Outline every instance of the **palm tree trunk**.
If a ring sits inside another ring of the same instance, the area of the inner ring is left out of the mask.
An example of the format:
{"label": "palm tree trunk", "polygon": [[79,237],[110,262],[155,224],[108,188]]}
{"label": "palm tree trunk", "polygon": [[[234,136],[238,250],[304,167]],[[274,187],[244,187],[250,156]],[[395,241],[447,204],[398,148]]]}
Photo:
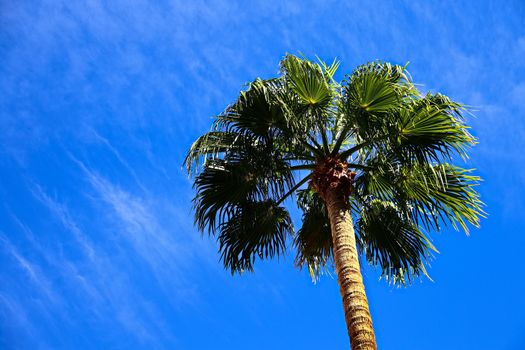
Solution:
{"label": "palm tree trunk", "polygon": [[356,245],[356,240],[351,216],[348,206],[348,202],[341,190],[336,187],[328,189],[325,197],[331,228],[333,243],[333,252],[340,290],[342,298],[348,334],[352,350],[376,350],[377,348],[370,312],[362,278]]}

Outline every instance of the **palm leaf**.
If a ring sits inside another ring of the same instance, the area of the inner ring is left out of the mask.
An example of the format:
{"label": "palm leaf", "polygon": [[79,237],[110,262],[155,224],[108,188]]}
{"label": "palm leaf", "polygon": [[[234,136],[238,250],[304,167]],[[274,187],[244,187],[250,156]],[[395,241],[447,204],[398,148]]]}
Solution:
{"label": "palm leaf", "polygon": [[461,228],[468,234],[468,224],[478,227],[480,218],[484,216],[483,205],[475,188],[479,184],[480,178],[471,174],[472,171],[448,164],[402,164],[392,156],[378,155],[368,163],[370,170],[362,171],[356,179],[356,191],[355,195],[361,198],[373,198],[395,202],[398,208],[405,211],[415,222],[427,229],[440,230],[440,224],[451,223],[455,229]]}
{"label": "palm leaf", "polygon": [[297,201],[298,205],[303,212],[302,219],[302,226],[297,232],[294,240],[294,244],[297,249],[297,254],[295,262],[297,267],[302,267],[306,265],[313,281],[316,281],[319,276],[332,256],[332,239],[329,221],[324,203],[318,195],[310,189],[297,191]]}
{"label": "palm leaf", "polygon": [[465,157],[465,150],[476,141],[468,132],[467,128],[463,123],[461,113],[461,105],[451,102],[439,95],[428,95],[424,98],[412,101],[398,111],[396,122],[399,131],[398,142],[402,156],[408,160],[413,160],[423,163],[431,161],[439,161],[443,157],[450,158],[452,152],[456,152]]}
{"label": "palm leaf", "polygon": [[424,264],[430,256],[431,251],[436,251],[431,243],[413,222],[402,214],[392,202],[386,202],[378,200],[373,200],[364,205],[359,219],[356,224],[359,238],[359,246],[370,264],[379,266],[385,279],[395,284],[405,284],[421,274],[427,275]]}
{"label": "palm leaf", "polygon": [[340,111],[337,115],[338,134],[334,148],[336,152],[343,143],[348,142],[349,137],[354,137],[353,142],[362,142],[375,143],[379,141],[385,141],[395,125],[394,112],[402,106],[403,100],[413,95],[417,92],[407,76],[403,67],[380,62],[372,62],[359,67],[343,81],[343,94],[341,103],[339,107]]}
{"label": "palm leaf", "polygon": [[247,201],[256,201],[272,199],[276,200],[294,186],[294,179],[289,168],[289,163],[283,160],[278,151],[261,143],[247,144],[238,150],[231,150],[221,158],[209,160],[204,164],[204,168],[195,180],[194,185],[197,192],[194,199],[195,219],[199,230],[214,233],[217,226],[230,219],[238,206]]}
{"label": "palm leaf", "polygon": [[207,160],[219,158],[227,152],[238,151],[243,148],[247,147],[247,145],[255,142],[255,140],[251,139],[245,135],[238,132],[230,131],[210,131],[200,137],[192,144],[184,161],[184,164],[189,174],[199,171],[198,165],[206,162]]}
{"label": "palm leaf", "polygon": [[377,64],[366,65],[357,69],[349,79],[345,87],[345,91],[347,98],[346,102],[350,105],[350,109],[355,110],[364,110],[370,114],[375,113],[383,113],[397,107],[400,101],[400,96],[396,87],[397,80],[401,78],[394,75],[394,67],[389,64]]}
{"label": "palm leaf", "polygon": [[285,253],[286,238],[293,233],[293,227],[291,219],[288,212],[282,207],[277,206],[272,200],[257,202],[247,202],[238,207],[228,220],[219,226],[220,234],[218,238],[219,244],[219,248],[224,266],[233,273],[253,270],[253,265],[257,257],[262,258],[270,258]]}
{"label": "palm leaf", "polygon": [[472,171],[448,164],[439,165],[425,165],[404,169],[402,180],[399,184],[399,188],[404,198],[409,201],[410,205],[413,209],[413,219],[418,220],[428,228],[439,229],[439,222],[445,223],[450,222],[455,229],[461,228],[467,233],[469,232],[467,223],[479,228],[479,219],[484,216],[483,205],[475,188],[480,182],[480,177],[471,175]]}
{"label": "palm leaf", "polygon": [[287,128],[286,115],[285,107],[279,97],[281,88],[283,88],[281,79],[275,79],[265,80],[257,79],[249,84],[247,91],[242,91],[236,102],[227,108],[224,113],[218,116],[214,126],[215,130],[233,130],[239,132],[248,133],[260,137],[272,137],[278,135],[282,130]]}
{"label": "palm leaf", "polygon": [[[281,63],[281,69],[288,87],[292,91],[300,98],[304,105],[309,106],[314,108],[318,107],[322,109],[331,104],[332,92],[329,83],[324,74],[322,68],[318,65],[307,60],[303,60],[293,55],[287,55]],[[334,66],[329,68],[328,75],[335,72],[336,67]]]}

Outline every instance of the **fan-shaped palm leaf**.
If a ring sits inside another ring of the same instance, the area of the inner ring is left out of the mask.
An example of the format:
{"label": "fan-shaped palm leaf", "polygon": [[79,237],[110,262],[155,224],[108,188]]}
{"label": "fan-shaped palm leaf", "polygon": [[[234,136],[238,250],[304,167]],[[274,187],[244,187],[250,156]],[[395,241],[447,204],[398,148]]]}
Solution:
{"label": "fan-shaped palm leaf", "polygon": [[297,249],[296,265],[300,267],[307,265],[311,277],[314,281],[318,278],[323,269],[330,260],[332,255],[332,239],[329,221],[324,203],[317,193],[309,189],[305,189],[297,192],[297,204],[303,212],[302,219],[302,225],[295,237],[294,244]]}
{"label": "fan-shaped palm leaf", "polygon": [[416,160],[421,163],[428,161],[439,161],[443,156],[450,158],[452,150],[464,156],[465,151],[468,146],[474,143],[474,139],[467,131],[467,127],[462,123],[459,104],[448,102],[438,96],[429,95],[424,98],[413,101],[398,111],[397,125],[399,132],[398,141],[401,151],[408,160]]}
{"label": "fan-shaped palm leaf", "polygon": [[263,258],[270,258],[282,254],[285,250],[285,243],[287,236],[292,235],[293,231],[293,225],[287,210],[282,207],[277,206],[275,202],[268,200],[257,202],[246,202],[239,206],[235,210],[228,220],[222,223],[219,228],[220,232],[218,239],[220,247],[221,257],[225,267],[231,270],[232,273],[247,270],[252,271],[254,262],[256,257]]}
{"label": "fan-shaped palm leaf", "polygon": [[430,251],[435,249],[428,239],[412,221],[396,208],[395,204],[378,200],[373,200],[364,205],[359,219],[356,224],[359,237],[359,246],[363,251],[369,263],[380,266],[384,277],[388,280],[403,284],[422,273],[426,275],[424,264],[428,259]]}

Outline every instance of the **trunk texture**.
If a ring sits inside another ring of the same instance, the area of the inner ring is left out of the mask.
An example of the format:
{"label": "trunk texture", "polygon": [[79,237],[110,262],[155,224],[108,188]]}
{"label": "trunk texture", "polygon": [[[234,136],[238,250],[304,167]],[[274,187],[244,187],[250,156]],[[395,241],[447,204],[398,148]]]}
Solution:
{"label": "trunk texture", "polygon": [[365,292],[361,273],[356,244],[356,239],[351,216],[345,194],[344,195],[338,187],[327,189],[325,199],[330,222],[333,242],[333,253],[340,291],[342,298],[348,334],[352,350],[375,350],[377,349],[368,302]]}

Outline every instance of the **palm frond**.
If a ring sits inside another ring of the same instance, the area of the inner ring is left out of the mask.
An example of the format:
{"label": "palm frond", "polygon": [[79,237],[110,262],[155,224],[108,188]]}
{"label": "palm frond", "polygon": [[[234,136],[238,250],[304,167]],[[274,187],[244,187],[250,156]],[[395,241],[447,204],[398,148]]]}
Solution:
{"label": "palm frond", "polygon": [[339,147],[351,138],[353,143],[385,141],[392,132],[392,128],[395,124],[394,112],[402,106],[403,100],[417,93],[417,92],[407,75],[404,67],[381,62],[372,62],[359,67],[349,76],[344,80],[343,85],[342,99],[339,108],[337,123],[339,129],[333,152],[339,151]]}
{"label": "palm frond", "polygon": [[475,143],[475,139],[468,133],[467,127],[463,124],[462,109],[460,104],[452,102],[442,95],[428,95],[423,98],[414,100],[398,111],[396,122],[399,133],[397,142],[403,157],[409,161],[417,161],[421,163],[432,161],[440,161],[443,157],[448,158],[455,152],[466,158],[466,148]]}
{"label": "palm frond", "polygon": [[400,92],[400,83],[405,76],[401,67],[397,66],[393,66],[387,63],[374,62],[358,67],[354,72],[346,81],[345,90],[346,98],[346,102],[352,110],[363,110],[370,114],[387,112],[398,106],[403,95]]}
{"label": "palm frond", "polygon": [[370,164],[370,170],[362,171],[356,179],[356,196],[363,198],[373,198],[395,202],[399,209],[403,209],[418,224],[429,230],[439,230],[441,225],[449,223],[456,229],[462,228],[468,235],[468,223],[478,228],[480,218],[484,217],[483,204],[475,187],[480,183],[480,178],[471,174],[471,170],[448,164],[403,164],[383,156],[377,156]]}
{"label": "palm frond", "polygon": [[184,164],[189,174],[198,172],[198,165],[206,162],[207,160],[219,158],[227,152],[237,151],[256,141],[246,135],[233,131],[211,131],[201,136],[192,144],[184,161]]}
{"label": "palm frond", "polygon": [[309,189],[297,191],[297,203],[302,212],[302,226],[297,232],[294,240],[294,244],[297,250],[297,255],[295,261],[296,266],[300,267],[307,266],[310,275],[313,281],[316,281],[323,270],[332,257],[332,239],[329,221],[324,203],[317,193]]}
{"label": "palm frond", "polygon": [[214,125],[215,130],[223,130],[247,133],[260,137],[268,137],[275,136],[287,128],[285,104],[284,106],[279,99],[280,91],[283,88],[281,79],[276,78],[267,80],[257,79],[248,85],[248,89],[241,92],[236,102],[228,107],[223,114],[219,115]]}
{"label": "palm frond", "polygon": [[[309,107],[322,109],[327,107],[331,103],[332,93],[329,83],[320,65],[304,60],[292,55],[287,55],[281,63],[281,71],[284,73],[284,77],[290,90],[294,92],[301,100],[304,105]],[[335,73],[335,66],[329,68],[328,74]]]}
{"label": "palm frond", "polygon": [[382,201],[376,199],[366,203],[363,207],[360,218],[357,222],[357,230],[359,238],[359,246],[370,264],[381,267],[382,275],[386,280],[395,284],[405,284],[421,274],[427,275],[424,264],[428,261],[432,251],[437,251],[417,226],[407,217],[403,216],[394,203]]}
{"label": "palm frond", "polygon": [[264,259],[269,258],[283,254],[285,251],[286,237],[293,234],[293,227],[291,219],[287,210],[282,207],[277,206],[272,200],[256,202],[246,202],[237,208],[231,216],[228,221],[223,222],[219,227],[220,233],[218,237],[219,248],[224,266],[233,273],[253,270],[253,265],[256,258]]}
{"label": "palm frond", "polygon": [[238,206],[247,201],[276,200],[285,194],[288,190],[294,186],[294,179],[287,161],[284,161],[278,151],[261,143],[246,145],[237,151],[231,150],[222,158],[216,159],[210,159],[204,164],[204,168],[195,180],[194,185],[197,192],[194,199],[195,219],[197,226],[202,232],[206,231],[214,233],[217,226],[230,219]]}
{"label": "palm frond", "polygon": [[312,159],[322,154],[319,148],[309,143],[308,118],[301,118],[302,108],[297,97],[288,91],[283,77],[266,80],[257,79],[249,85],[247,90],[242,92],[236,102],[227,108],[224,113],[216,117],[213,130],[217,130],[232,132],[263,140],[272,144],[283,152],[294,156]]}
{"label": "palm frond", "polygon": [[461,228],[468,234],[469,230],[467,223],[479,228],[479,218],[484,217],[483,204],[475,187],[480,183],[480,177],[471,175],[472,170],[448,164],[438,165],[420,165],[402,170],[402,179],[398,186],[403,198],[408,200],[410,206],[413,210],[413,218],[428,228],[439,229],[439,222],[445,223],[450,222],[455,229]]}

